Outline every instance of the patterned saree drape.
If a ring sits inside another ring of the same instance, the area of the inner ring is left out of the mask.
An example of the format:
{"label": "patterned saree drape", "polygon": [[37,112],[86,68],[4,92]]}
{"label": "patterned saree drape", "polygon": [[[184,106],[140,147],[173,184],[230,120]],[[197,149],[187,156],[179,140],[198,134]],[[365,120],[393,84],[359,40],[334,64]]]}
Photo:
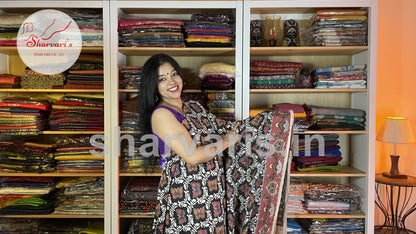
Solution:
{"label": "patterned saree drape", "polygon": [[[232,148],[223,152],[223,156],[216,156],[210,161],[196,165],[188,165],[177,154],[171,154],[168,158],[161,179],[156,210],[155,228],[157,233],[277,233],[278,217],[286,205],[280,201],[286,199],[285,182],[287,182],[288,164],[290,160],[289,154],[293,125],[293,113],[268,111],[240,121],[236,131],[241,136],[241,140]],[[226,122],[205,111],[199,103],[191,101],[184,103],[185,117],[183,123],[198,145],[205,145],[213,141],[211,135],[224,136],[236,123]]]}

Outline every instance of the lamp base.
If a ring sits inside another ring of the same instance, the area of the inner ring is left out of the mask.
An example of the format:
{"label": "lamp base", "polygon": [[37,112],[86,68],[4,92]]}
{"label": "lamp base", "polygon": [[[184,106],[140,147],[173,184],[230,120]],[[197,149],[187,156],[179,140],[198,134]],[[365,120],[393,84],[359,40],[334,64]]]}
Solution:
{"label": "lamp base", "polygon": [[403,174],[392,174],[389,172],[384,172],[381,174],[385,177],[387,177],[393,179],[407,179],[407,175]]}

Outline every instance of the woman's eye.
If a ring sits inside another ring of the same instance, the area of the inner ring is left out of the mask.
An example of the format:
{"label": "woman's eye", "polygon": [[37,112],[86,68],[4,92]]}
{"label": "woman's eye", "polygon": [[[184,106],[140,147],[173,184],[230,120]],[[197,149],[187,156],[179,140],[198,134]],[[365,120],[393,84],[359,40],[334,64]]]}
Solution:
{"label": "woman's eye", "polygon": [[159,78],[158,82],[159,80],[159,83],[165,81],[167,79],[165,78]]}
{"label": "woman's eye", "polygon": [[174,77],[180,75],[176,72],[175,72],[171,75]]}

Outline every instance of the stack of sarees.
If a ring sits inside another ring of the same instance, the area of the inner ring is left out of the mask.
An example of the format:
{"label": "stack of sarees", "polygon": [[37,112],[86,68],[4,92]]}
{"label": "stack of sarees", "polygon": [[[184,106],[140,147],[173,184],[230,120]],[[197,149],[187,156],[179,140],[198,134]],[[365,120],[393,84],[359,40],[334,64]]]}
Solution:
{"label": "stack of sarees", "polygon": [[29,15],[25,14],[0,13],[0,46],[16,46],[17,35],[20,27],[24,21]]}
{"label": "stack of sarees", "polygon": [[143,218],[139,219],[137,219],[133,221],[130,225],[130,227],[127,234],[150,234],[154,233],[153,226],[153,219]]}
{"label": "stack of sarees", "polygon": [[365,234],[365,220],[357,218],[322,218],[318,219],[319,218],[310,220],[306,219],[298,219],[298,222],[301,222],[304,227],[309,231],[308,234],[321,234],[332,233],[355,234]]}
{"label": "stack of sarees", "polygon": [[63,89],[66,82],[66,75],[65,73],[61,73],[48,75],[41,74],[32,70],[28,68],[27,68],[21,78],[21,88],[26,89]]}
{"label": "stack of sarees", "polygon": [[215,93],[209,93],[208,96],[208,100],[207,104],[209,112],[215,114],[217,118],[226,120],[227,121],[235,121],[235,94],[233,93],[217,92]]}
{"label": "stack of sarees", "polygon": [[96,147],[90,144],[90,135],[65,135],[57,138],[57,144],[58,146],[56,150],[53,154],[54,158],[57,162],[57,170],[62,173],[104,173],[104,156],[102,156],[102,149]]}
{"label": "stack of sarees", "polygon": [[250,67],[250,89],[288,89],[295,88],[295,75],[302,67],[302,63],[294,62],[263,61],[252,61]]}
{"label": "stack of sarees", "polygon": [[141,67],[133,66],[122,66],[120,67],[119,84],[119,89],[139,89],[140,84],[141,80],[141,73],[142,75]]}
{"label": "stack of sarees", "polygon": [[127,138],[122,136],[123,140],[120,143],[121,166],[121,171],[128,173],[161,173],[161,169],[159,164],[160,156],[153,156],[153,151],[147,152],[145,147],[142,145],[151,143],[151,139],[142,134],[129,134]]}
{"label": "stack of sarees", "polygon": [[304,107],[302,105],[291,103],[278,103],[272,105],[273,109],[277,111],[281,111],[286,112],[290,110],[292,110],[294,114],[294,131],[297,132],[303,132],[307,129],[313,124],[313,120],[307,117]]}
{"label": "stack of sarees", "polygon": [[234,42],[233,23],[233,16],[229,15],[221,14],[193,14],[190,21],[185,21],[184,29],[186,34],[186,47],[232,47]]}
{"label": "stack of sarees", "polygon": [[28,142],[13,140],[4,140],[0,142],[0,171],[5,172],[34,172],[38,173],[55,171],[55,167],[56,163],[51,153],[56,149],[56,144],[43,144],[32,142]]}
{"label": "stack of sarees", "polygon": [[88,54],[80,54],[76,62],[70,67],[68,71],[66,89],[104,89],[104,84],[103,57],[102,55]]}
{"label": "stack of sarees", "polygon": [[23,233],[36,233],[37,229],[39,226],[39,219],[35,219],[17,218],[4,218],[0,219],[0,233],[8,233],[12,234]]}
{"label": "stack of sarees", "polygon": [[308,186],[306,182],[298,180],[292,180],[290,181],[289,190],[289,194],[287,204],[287,214],[305,214],[307,213],[303,206],[304,200],[304,191],[306,191]]}
{"label": "stack of sarees", "polygon": [[65,10],[68,14],[77,24],[80,30],[82,38],[82,47],[90,47],[103,46],[103,24],[102,13],[98,11],[92,10],[85,10],[75,9],[73,10]]}
{"label": "stack of sarees", "polygon": [[87,215],[104,215],[104,177],[97,178],[93,177],[85,177],[83,178],[70,178],[66,179],[62,185],[58,184],[58,186],[62,188],[58,196],[58,201],[55,210],[55,214]]}
{"label": "stack of sarees", "polygon": [[21,78],[20,76],[17,76],[9,74],[0,74],[0,89],[7,89],[20,88],[20,84]]}
{"label": "stack of sarees", "polygon": [[123,189],[120,195],[120,214],[154,214],[155,210],[158,190],[159,180],[151,177],[144,178],[137,178],[130,180],[126,186]]}
{"label": "stack of sarees", "polygon": [[300,136],[296,143],[298,143],[294,149],[293,160],[297,171],[307,171],[311,172],[316,171],[338,171],[342,168],[339,163],[342,159],[342,153],[341,153],[337,134],[323,134],[319,135],[304,135]]}
{"label": "stack of sarees", "polygon": [[40,131],[47,129],[48,125],[48,118],[51,108],[51,104],[47,101],[37,100],[25,98],[15,98],[11,97],[9,98],[5,98],[0,101],[0,135],[36,135],[40,133]]}
{"label": "stack of sarees", "polygon": [[94,98],[78,96],[63,96],[52,105],[52,110],[49,119],[50,130],[55,131],[104,131],[104,102],[103,98]]}
{"label": "stack of sarees", "polygon": [[236,69],[234,65],[229,64],[222,62],[217,62],[215,63],[207,63],[202,65],[199,69],[199,76],[202,81],[201,85],[201,89],[206,90],[204,89],[213,90],[227,90],[234,89],[235,85],[235,73]]}
{"label": "stack of sarees", "polygon": [[317,88],[366,88],[366,82],[367,76],[366,65],[352,65],[348,66],[336,67],[321,68],[317,68],[313,73],[314,83],[314,87]]}
{"label": "stack of sarees", "polygon": [[308,117],[313,118],[316,122],[307,130],[330,131],[342,131],[365,130],[365,118],[366,112],[360,109],[344,108],[326,107],[310,105],[305,104],[304,107],[306,111]]}
{"label": "stack of sarees", "polygon": [[326,9],[317,11],[315,15],[311,17],[312,24],[308,31],[310,35],[308,39],[308,44],[312,46],[367,46],[367,11],[360,9]]}
{"label": "stack of sarees", "polygon": [[54,178],[46,177],[2,177],[0,184],[0,215],[25,215],[48,214],[52,213],[54,211],[54,207],[56,200],[55,191],[55,183]]}
{"label": "stack of sarees", "polygon": [[138,98],[137,96],[135,97],[127,100],[121,101],[120,102],[119,120],[120,130],[125,131],[140,131],[140,126],[139,122],[141,118],[141,117],[138,112]]}
{"label": "stack of sarees", "polygon": [[185,47],[184,41],[184,37],[182,31],[183,21],[176,19],[119,19],[119,26],[118,30],[119,34],[119,46],[124,47],[174,47],[178,48]]}

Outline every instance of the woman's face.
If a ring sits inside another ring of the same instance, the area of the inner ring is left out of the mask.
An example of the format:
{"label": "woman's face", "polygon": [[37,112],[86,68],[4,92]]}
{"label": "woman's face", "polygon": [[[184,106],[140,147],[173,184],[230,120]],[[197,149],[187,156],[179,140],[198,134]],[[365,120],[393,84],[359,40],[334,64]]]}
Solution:
{"label": "woman's face", "polygon": [[159,67],[158,86],[158,91],[162,98],[162,100],[176,99],[181,98],[181,93],[183,86],[182,78],[179,74],[170,63],[166,62]]}

